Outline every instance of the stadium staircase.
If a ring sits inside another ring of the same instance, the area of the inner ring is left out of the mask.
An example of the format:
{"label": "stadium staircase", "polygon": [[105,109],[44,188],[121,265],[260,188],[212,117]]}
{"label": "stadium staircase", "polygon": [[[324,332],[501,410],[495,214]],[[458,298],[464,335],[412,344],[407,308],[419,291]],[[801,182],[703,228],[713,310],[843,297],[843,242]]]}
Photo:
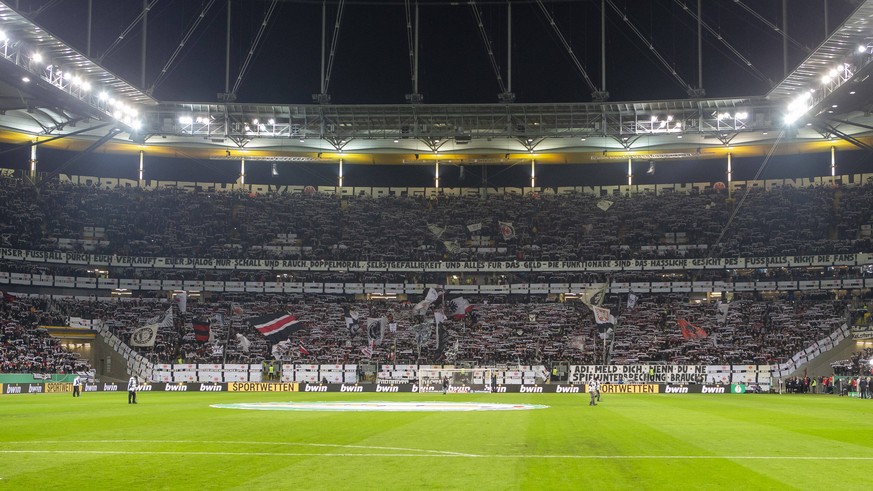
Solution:
{"label": "stadium staircase", "polygon": [[802,377],[806,375],[810,377],[831,376],[834,372],[831,367],[831,363],[841,360],[845,360],[851,358],[852,353],[856,351],[855,340],[850,336],[838,343],[832,350],[821,354],[816,358],[808,362],[797,367],[795,371],[788,376],[793,377]]}

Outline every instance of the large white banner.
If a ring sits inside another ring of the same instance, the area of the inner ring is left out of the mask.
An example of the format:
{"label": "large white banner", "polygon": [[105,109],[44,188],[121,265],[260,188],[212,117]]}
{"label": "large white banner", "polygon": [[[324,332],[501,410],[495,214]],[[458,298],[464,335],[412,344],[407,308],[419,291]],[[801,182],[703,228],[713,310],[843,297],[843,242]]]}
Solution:
{"label": "large white banner", "polygon": [[705,383],[707,379],[707,365],[672,365],[650,364],[640,364],[636,365],[573,365],[569,366],[568,382],[576,384],[582,384],[594,378],[602,383],[675,383],[679,384],[696,383]]}
{"label": "large white banner", "polygon": [[[735,258],[656,259],[626,260],[556,261],[357,261],[240,259],[145,257],[90,254],[55,251],[36,251],[20,249],[0,248],[0,259],[62,264],[139,267],[150,268],[248,270],[359,272],[505,272],[510,271],[533,272],[636,271],[702,269],[748,269],[774,267],[842,266],[857,266],[873,264],[873,253]],[[823,287],[836,287],[836,285],[823,285]]]}

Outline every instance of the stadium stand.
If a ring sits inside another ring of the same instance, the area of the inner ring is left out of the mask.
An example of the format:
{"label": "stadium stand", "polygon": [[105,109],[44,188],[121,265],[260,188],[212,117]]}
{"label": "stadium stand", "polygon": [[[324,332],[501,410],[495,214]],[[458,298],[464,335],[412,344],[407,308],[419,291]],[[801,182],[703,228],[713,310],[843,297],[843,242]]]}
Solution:
{"label": "stadium stand", "polygon": [[[596,207],[599,197],[583,194],[552,196],[490,196],[486,199],[444,196],[433,199],[418,197],[338,197],[322,194],[264,194],[190,192],[176,189],[107,188],[53,182],[36,190],[18,179],[0,178],[0,234],[3,246],[27,249],[77,251],[125,255],[228,258],[404,260],[503,260],[530,259],[553,260],[759,256],[851,253],[871,250],[871,237],[861,229],[870,223],[873,206],[873,185],[752,190],[731,229],[737,231],[718,244],[718,251],[711,250],[727,220],[733,204],[722,191],[609,196],[614,203],[605,211]],[[505,240],[496,229],[497,221],[512,222],[516,236]],[[466,228],[471,224],[483,224],[476,236]],[[443,230],[437,238],[428,224],[437,224]],[[459,243],[451,252],[444,243]]]}

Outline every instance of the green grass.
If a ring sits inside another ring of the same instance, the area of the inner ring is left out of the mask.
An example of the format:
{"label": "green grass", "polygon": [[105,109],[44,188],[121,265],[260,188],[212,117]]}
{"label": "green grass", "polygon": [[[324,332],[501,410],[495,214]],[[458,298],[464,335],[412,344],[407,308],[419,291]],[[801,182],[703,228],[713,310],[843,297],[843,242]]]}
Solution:
{"label": "green grass", "polygon": [[[0,396],[0,489],[331,489],[664,489],[679,490],[692,489],[871,489],[873,479],[873,401],[814,395],[608,395],[598,407],[587,407],[587,396],[563,394],[482,394],[458,395],[310,393],[288,394],[141,393],[138,405],[128,405],[123,393],[89,393],[76,400],[68,394]],[[210,408],[211,403],[287,401],[470,401],[545,404],[549,409],[515,412],[442,413],[359,413],[235,410]]]}

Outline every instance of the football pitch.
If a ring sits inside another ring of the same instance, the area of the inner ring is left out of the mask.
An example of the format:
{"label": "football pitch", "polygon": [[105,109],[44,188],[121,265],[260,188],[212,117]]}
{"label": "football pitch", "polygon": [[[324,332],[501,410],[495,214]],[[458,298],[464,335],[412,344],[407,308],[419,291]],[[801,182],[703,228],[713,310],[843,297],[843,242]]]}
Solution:
{"label": "football pitch", "polygon": [[[812,489],[871,489],[873,478],[873,401],[818,395],[605,395],[599,406],[589,408],[586,394],[559,394],[205,393],[140,393],[138,405],[129,405],[123,393],[88,393],[76,400],[69,394],[0,396],[0,489],[376,489]],[[271,404],[268,411],[212,407],[225,404],[333,402],[364,403],[372,402],[526,404],[548,407],[505,411],[406,411],[396,412],[283,410],[283,404]]]}

